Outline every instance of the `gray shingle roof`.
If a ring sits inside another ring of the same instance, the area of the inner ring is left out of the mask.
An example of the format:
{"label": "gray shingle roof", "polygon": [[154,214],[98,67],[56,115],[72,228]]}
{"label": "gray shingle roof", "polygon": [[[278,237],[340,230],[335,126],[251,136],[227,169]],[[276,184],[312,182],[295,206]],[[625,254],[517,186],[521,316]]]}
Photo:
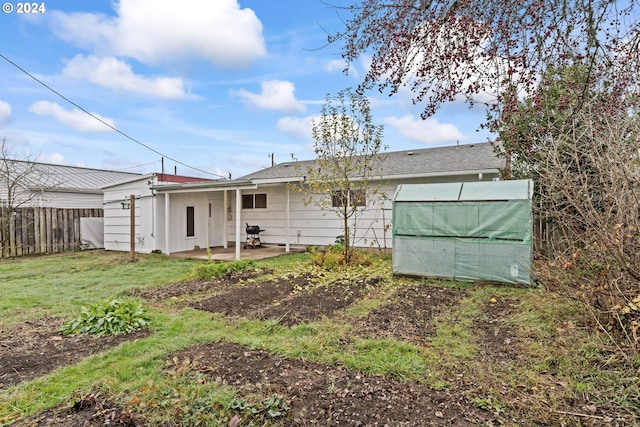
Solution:
{"label": "gray shingle roof", "polygon": [[[497,170],[504,167],[504,160],[496,157],[493,143],[482,143],[450,146],[381,153],[385,158],[381,175],[385,177],[394,177],[448,174],[467,171],[478,171]],[[237,179],[266,179],[293,178],[297,176],[315,161],[286,162],[244,176]],[[295,167],[296,163],[300,167]]]}

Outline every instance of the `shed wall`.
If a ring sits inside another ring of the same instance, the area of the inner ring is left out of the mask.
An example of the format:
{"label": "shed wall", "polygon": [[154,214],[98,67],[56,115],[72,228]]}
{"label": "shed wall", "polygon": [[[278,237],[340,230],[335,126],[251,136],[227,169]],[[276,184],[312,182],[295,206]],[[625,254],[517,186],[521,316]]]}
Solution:
{"label": "shed wall", "polygon": [[402,274],[448,278],[467,281],[477,280],[525,284],[531,284],[532,214],[531,206],[532,186],[531,181],[509,181],[466,184],[430,185],[404,185],[399,188],[393,202],[393,271],[397,274]]}

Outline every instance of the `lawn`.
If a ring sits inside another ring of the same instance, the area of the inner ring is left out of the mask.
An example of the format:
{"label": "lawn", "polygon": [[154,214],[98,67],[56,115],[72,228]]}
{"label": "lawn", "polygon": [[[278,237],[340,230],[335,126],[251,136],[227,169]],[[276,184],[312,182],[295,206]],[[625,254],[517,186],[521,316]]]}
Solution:
{"label": "lawn", "polygon": [[[579,305],[539,287],[532,288],[455,282],[392,276],[390,257],[375,257],[371,266],[330,271],[313,266],[305,253],[258,261],[251,269],[208,279],[195,279],[192,272],[205,261],[171,258],[160,255],[140,255],[137,262],[129,262],[126,254],[90,251],[78,253],[0,261],[2,298],[0,302],[0,425],[172,425],[385,425],[636,425],[640,412],[639,359],[625,359],[589,328]],[[117,337],[68,336],[58,333],[64,321],[78,317],[83,307],[115,299],[140,301],[152,321],[148,329]]]}

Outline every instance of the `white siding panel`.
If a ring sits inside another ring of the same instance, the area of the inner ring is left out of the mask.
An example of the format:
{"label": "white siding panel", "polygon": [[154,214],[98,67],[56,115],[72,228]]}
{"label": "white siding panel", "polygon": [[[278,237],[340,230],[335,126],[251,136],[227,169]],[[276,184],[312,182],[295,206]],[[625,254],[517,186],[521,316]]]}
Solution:
{"label": "white siding panel", "polygon": [[146,178],[139,180],[107,188],[104,192],[104,214],[105,232],[104,237],[105,249],[109,250],[126,251],[130,250],[130,210],[122,208],[122,202],[129,199],[132,193],[135,197],[135,250],[142,253],[149,253],[158,248],[155,230],[157,224],[155,204],[157,198],[151,194]]}

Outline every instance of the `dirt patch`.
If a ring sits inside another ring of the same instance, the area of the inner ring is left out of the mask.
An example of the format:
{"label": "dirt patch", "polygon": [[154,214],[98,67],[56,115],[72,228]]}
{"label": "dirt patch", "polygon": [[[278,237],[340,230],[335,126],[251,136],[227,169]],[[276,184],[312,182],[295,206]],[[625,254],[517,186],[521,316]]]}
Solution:
{"label": "dirt patch", "polygon": [[310,322],[318,320],[325,316],[330,317],[336,312],[349,306],[361,298],[368,288],[377,284],[381,279],[374,278],[369,280],[363,280],[352,282],[335,282],[314,288],[306,292],[295,294],[278,304],[261,311],[258,315],[258,319],[279,319],[280,323],[289,326],[305,322]]}
{"label": "dirt patch", "polygon": [[124,342],[133,340],[146,336],[149,332],[141,331],[131,334],[116,336],[97,337],[84,335],[68,336],[61,335],[58,331],[63,323],[63,319],[46,318],[29,321],[8,327],[0,331],[0,390],[4,388],[48,374],[60,367],[77,363],[87,356],[98,353]]}
{"label": "dirt patch", "polygon": [[59,406],[55,408],[38,413],[12,424],[15,427],[103,427],[107,426],[132,427],[139,427],[146,424],[129,411],[102,399],[100,395],[91,394],[82,397],[69,407]]}
{"label": "dirt patch", "polygon": [[267,396],[275,394],[284,398],[289,408],[287,419],[281,422],[281,426],[301,426],[310,425],[333,426],[343,425],[356,426],[428,426],[432,425],[471,426],[480,423],[488,424],[494,421],[489,413],[480,410],[466,399],[460,391],[450,392],[434,390],[422,384],[364,374],[337,367],[276,356],[267,351],[255,350],[229,343],[209,343],[190,348],[173,355],[180,360],[192,360],[200,371],[212,380],[235,387],[245,396]]}
{"label": "dirt patch", "polygon": [[243,281],[249,280],[259,276],[273,272],[268,269],[259,269],[255,270],[242,272],[229,272],[212,280],[193,280],[184,282],[174,283],[150,289],[140,290],[134,290],[128,294],[132,296],[141,298],[152,301],[162,301],[180,297],[224,290]]}
{"label": "dirt patch", "polygon": [[281,279],[257,282],[235,287],[229,287],[226,291],[207,299],[193,303],[191,306],[196,309],[218,313],[223,313],[228,316],[239,316],[248,317],[253,311],[288,298],[295,289],[303,289],[311,285],[312,275],[305,274],[300,276],[290,275]]}
{"label": "dirt patch", "polygon": [[486,362],[494,363],[520,359],[522,356],[519,351],[518,339],[515,331],[506,322],[513,314],[517,312],[519,303],[518,299],[508,299],[493,298],[483,306],[482,315],[474,319],[474,327],[479,347],[479,359]]}
{"label": "dirt patch", "polygon": [[399,288],[387,303],[373,309],[369,313],[355,328],[360,336],[403,340],[418,344],[424,344],[430,341],[435,331],[435,324],[434,320],[437,315],[457,304],[459,300],[466,296],[465,291],[449,288],[442,288],[416,284]]}
{"label": "dirt patch", "polygon": [[305,274],[297,276],[291,275],[285,278],[256,283],[252,283],[236,287],[230,287],[225,291],[210,298],[190,304],[191,307],[201,310],[219,313],[223,313],[227,316],[232,316],[263,320],[270,319],[276,319],[282,324],[287,326],[321,319],[349,306],[361,298],[368,288],[382,281],[378,278],[350,281],[338,281],[319,286],[314,284],[316,277],[310,274]]}

